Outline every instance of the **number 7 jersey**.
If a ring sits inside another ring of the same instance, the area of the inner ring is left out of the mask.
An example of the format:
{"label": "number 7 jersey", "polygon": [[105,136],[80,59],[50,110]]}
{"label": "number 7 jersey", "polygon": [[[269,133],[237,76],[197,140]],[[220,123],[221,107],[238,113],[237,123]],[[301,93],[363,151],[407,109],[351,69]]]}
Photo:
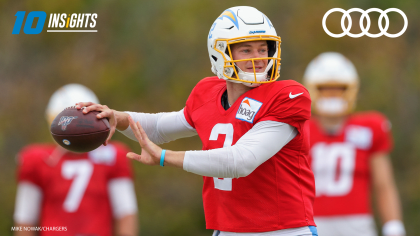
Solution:
{"label": "number 7 jersey", "polygon": [[112,179],[125,178],[133,179],[126,154],[129,150],[122,143],[112,142],[108,145],[100,147],[92,152],[82,154],[67,152],[56,156],[57,145],[41,144],[36,144],[25,147],[19,154],[19,162],[18,179],[19,183],[28,182],[38,187],[42,192],[42,201],[40,207],[40,222],[35,226],[50,227],[65,227],[65,231],[42,231],[39,235],[94,235],[111,236],[113,232],[113,215],[108,184]]}
{"label": "number 7 jersey", "polygon": [[230,108],[226,110],[222,107],[221,98],[226,89],[226,81],[213,77],[209,77],[200,81],[193,90],[187,101],[184,111],[185,117],[189,124],[195,128],[203,144],[203,150],[215,149],[233,145],[249,130],[258,122],[267,121],[274,121],[286,123],[296,128],[298,132],[295,138],[286,145],[276,154],[258,167],[249,176],[238,178],[223,178],[204,177],[203,194],[203,201],[207,228],[232,232],[262,232],[307,226],[314,226],[313,215],[313,202],[315,193],[314,178],[308,163],[309,137],[307,121],[310,117],[310,109],[311,101],[308,91],[301,85],[294,81],[279,81],[254,88],[241,95]]}

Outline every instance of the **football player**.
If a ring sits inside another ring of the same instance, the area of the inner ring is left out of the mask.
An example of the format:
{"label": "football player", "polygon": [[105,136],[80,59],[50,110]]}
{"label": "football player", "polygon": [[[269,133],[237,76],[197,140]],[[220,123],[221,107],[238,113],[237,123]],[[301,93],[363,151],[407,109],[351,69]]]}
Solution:
{"label": "football player", "polygon": [[[137,206],[130,166],[126,157],[128,149],[121,143],[113,142],[106,146],[102,146],[88,153],[72,153],[55,144],[35,144],[25,147],[19,154],[18,186],[14,216],[15,225],[23,227],[41,227],[40,235],[55,235],[104,236],[111,235],[124,236],[137,235]],[[74,105],[76,101],[83,100],[87,101],[98,102],[97,98],[93,92],[84,86],[77,84],[69,84],[55,91],[50,100],[46,112],[46,117],[50,125],[59,113],[67,107]],[[14,235],[35,235],[39,233],[34,228],[27,230],[22,227],[22,231],[16,231]]]}
{"label": "football player", "polygon": [[390,123],[385,116],[375,111],[353,113],[359,86],[358,76],[355,68],[351,62],[339,53],[327,52],[316,57],[308,66],[304,75],[304,83],[311,95],[314,115],[310,121],[310,154],[311,166],[315,176],[316,186],[316,194],[314,212],[320,235],[327,236],[372,236],[377,235],[371,211],[370,200],[371,190],[372,188],[383,225],[382,231],[384,236],[402,236],[406,234],[401,219],[401,210],[392,170],[389,154],[392,148],[392,138],[390,132]]}
{"label": "football player", "polygon": [[[220,15],[211,27],[208,37],[208,50],[213,72],[216,76],[202,79],[192,91],[183,109],[177,112],[152,114],[115,111],[99,104],[89,103],[78,103],[77,108],[87,107],[84,112],[95,110],[101,112],[97,118],[108,117],[113,130],[117,129],[141,144],[142,154],[128,153],[128,157],[148,165],[174,166],[202,176],[204,180],[203,193],[204,208],[207,228],[215,230],[213,234],[218,236],[243,235],[311,236],[317,235],[313,215],[312,205],[315,191],[313,174],[308,164],[309,138],[307,122],[310,117],[310,99],[308,91],[300,84],[292,80],[276,81],[279,76],[280,64],[280,40],[271,22],[263,13],[252,7],[230,7]],[[204,146],[202,151],[178,151],[162,150],[157,144],[198,134]]]}

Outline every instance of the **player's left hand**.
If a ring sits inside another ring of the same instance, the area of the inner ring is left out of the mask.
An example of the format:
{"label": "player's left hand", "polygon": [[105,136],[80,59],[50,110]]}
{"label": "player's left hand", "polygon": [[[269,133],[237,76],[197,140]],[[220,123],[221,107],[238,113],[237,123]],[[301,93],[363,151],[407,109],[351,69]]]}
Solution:
{"label": "player's left hand", "polygon": [[148,139],[146,132],[144,131],[139,122],[135,123],[133,119],[129,116],[129,124],[142,149],[141,155],[135,154],[137,153],[129,152],[127,155],[128,158],[136,160],[144,164],[149,165],[159,165],[160,161],[160,158],[162,150],[161,148]]}

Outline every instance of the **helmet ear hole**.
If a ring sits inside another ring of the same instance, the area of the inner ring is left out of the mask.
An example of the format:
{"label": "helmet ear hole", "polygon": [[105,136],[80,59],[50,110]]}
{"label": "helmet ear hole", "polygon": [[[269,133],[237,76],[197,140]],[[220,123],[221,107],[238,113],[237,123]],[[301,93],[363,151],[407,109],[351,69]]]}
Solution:
{"label": "helmet ear hole", "polygon": [[211,56],[216,63],[217,61],[217,57],[216,57],[213,55]]}
{"label": "helmet ear hole", "polygon": [[269,57],[273,57],[276,51],[276,41],[267,40],[268,56]]}
{"label": "helmet ear hole", "polygon": [[[227,46],[226,48],[225,53],[227,55],[229,55],[229,51]],[[232,59],[233,59],[233,58],[232,57]]]}
{"label": "helmet ear hole", "polygon": [[[268,70],[267,74],[267,78],[270,78],[273,72],[273,69],[276,65],[274,61],[273,60],[273,65],[270,66],[272,67]],[[269,64],[272,59],[271,58],[268,62],[268,64]],[[269,56],[270,58],[270,55]]]}

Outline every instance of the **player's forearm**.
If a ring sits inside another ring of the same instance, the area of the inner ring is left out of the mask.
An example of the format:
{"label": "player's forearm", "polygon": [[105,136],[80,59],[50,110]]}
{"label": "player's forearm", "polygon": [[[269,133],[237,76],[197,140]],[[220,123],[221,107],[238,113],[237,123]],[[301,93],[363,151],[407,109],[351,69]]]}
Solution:
{"label": "player's forearm", "polygon": [[175,151],[167,150],[165,154],[164,161],[164,166],[170,166],[179,168],[183,168],[184,159],[186,151]]}
{"label": "player's forearm", "polygon": [[384,236],[405,236],[405,230],[404,226],[402,222],[402,216],[400,203],[397,191],[393,183],[389,186],[385,186],[381,189],[377,189],[376,191],[378,210],[380,214],[380,217],[383,223],[382,232]]}
{"label": "player's forearm", "polygon": [[374,192],[376,197],[376,201],[381,220],[383,223],[383,235],[388,236],[405,236],[405,231],[404,226],[401,220],[402,216],[400,202],[396,186],[394,180],[391,162],[389,156],[383,153],[378,153],[373,155],[371,159],[371,172],[373,187]]}
{"label": "player's forearm", "polygon": [[25,230],[25,227],[33,227],[36,225],[22,224],[17,223],[16,225],[15,223],[16,230],[14,232],[14,236],[35,236],[37,234],[36,231]]}
{"label": "player's forearm", "polygon": [[133,215],[127,215],[119,219],[115,219],[115,236],[134,236],[138,235],[139,226],[138,225],[138,219],[136,214],[131,214]]}
{"label": "player's forearm", "polygon": [[129,114],[125,112],[115,111],[114,111],[117,122],[117,130],[122,131],[126,130],[127,129],[129,125],[128,118]]}
{"label": "player's forearm", "polygon": [[401,209],[397,190],[393,175],[392,166],[390,159],[388,155],[383,153],[378,153],[373,155],[371,159],[371,163],[373,190],[375,192],[378,208],[381,218],[382,222],[386,223],[385,222],[396,219],[401,220]]}
{"label": "player's forearm", "polygon": [[203,151],[190,151],[186,152],[184,162],[183,169],[189,172],[204,176],[222,178],[235,178],[244,177],[252,173],[260,165],[272,157],[290,141],[294,138],[297,132],[295,128],[287,124],[273,121],[264,121],[257,124],[237,141],[235,145],[221,148]]}
{"label": "player's forearm", "polygon": [[382,222],[385,223],[392,220],[400,220],[402,219],[401,215],[401,208],[399,199],[397,191],[395,186],[393,182],[384,186],[376,188],[375,194],[377,197],[377,203]]}
{"label": "player's forearm", "polygon": [[[130,116],[134,122],[139,122],[145,131],[150,140],[156,144],[160,144],[169,142],[180,138],[189,137],[193,136],[197,134],[195,129],[189,125],[185,118],[183,110],[175,112],[161,113],[152,114],[146,113],[124,112],[127,116],[124,116],[124,122],[128,122],[128,116]],[[124,125],[125,130],[119,130],[126,136],[134,140],[137,140],[133,132],[130,127]]]}
{"label": "player's forearm", "polygon": [[268,121],[259,122],[250,130],[237,141],[235,145],[231,146],[225,144],[226,147],[216,149],[200,151],[177,151],[163,150],[149,139],[145,130],[139,122],[135,123],[133,119],[129,117],[130,126],[136,138],[143,149],[141,155],[131,152],[127,154],[127,157],[138,161],[148,165],[162,165],[162,160],[164,165],[182,168],[186,171],[204,176],[224,178],[237,178],[247,176],[252,172],[260,165],[272,157],[297,135],[297,131],[294,127],[282,122]]}

